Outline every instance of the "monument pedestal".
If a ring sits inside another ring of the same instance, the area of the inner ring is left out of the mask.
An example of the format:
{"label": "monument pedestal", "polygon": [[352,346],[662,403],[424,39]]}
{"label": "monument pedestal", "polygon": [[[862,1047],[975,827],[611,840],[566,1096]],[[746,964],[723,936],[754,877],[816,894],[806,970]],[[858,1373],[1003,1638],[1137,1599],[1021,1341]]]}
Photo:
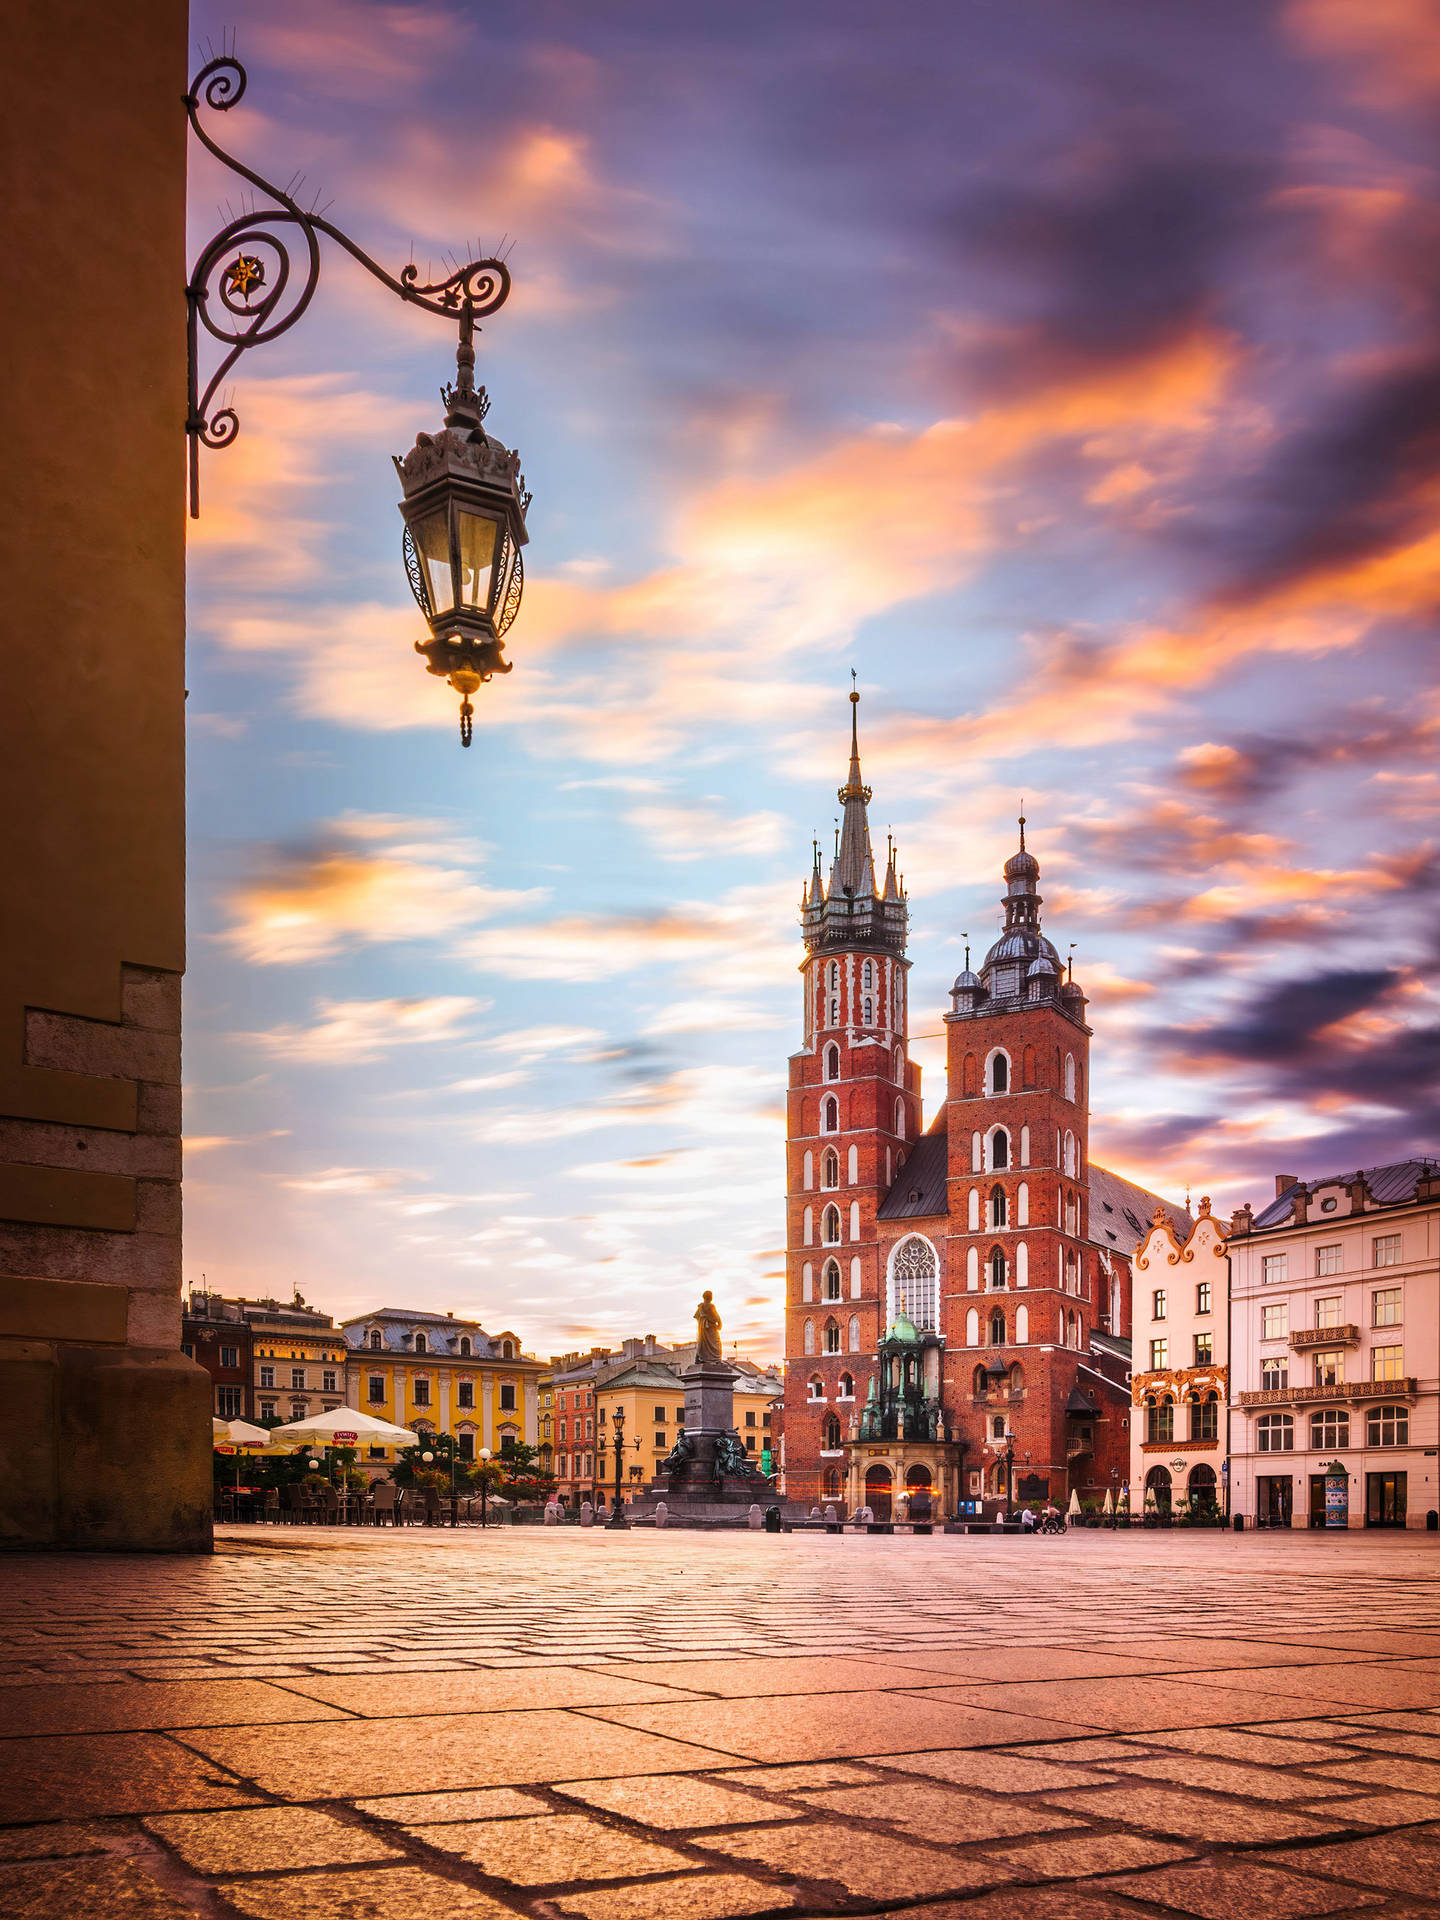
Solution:
{"label": "monument pedestal", "polygon": [[737,1371],[722,1360],[698,1360],[682,1376],[685,1388],[685,1433],[644,1494],[632,1504],[632,1515],[652,1513],[658,1500],[666,1503],[671,1524],[744,1526],[750,1505],[764,1506],[776,1502],[775,1490],[746,1451],[734,1424],[733,1392]]}

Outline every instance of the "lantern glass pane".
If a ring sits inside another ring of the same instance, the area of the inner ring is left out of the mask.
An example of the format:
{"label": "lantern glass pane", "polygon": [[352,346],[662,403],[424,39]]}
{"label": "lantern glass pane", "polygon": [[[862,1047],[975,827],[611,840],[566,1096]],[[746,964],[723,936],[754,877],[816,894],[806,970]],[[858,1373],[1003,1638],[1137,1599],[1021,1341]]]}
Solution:
{"label": "lantern glass pane", "polygon": [[460,568],[460,595],[462,604],[484,610],[488,608],[498,528],[495,521],[461,509],[457,515]]}
{"label": "lantern glass pane", "polygon": [[453,579],[451,567],[446,514],[440,513],[423,518],[413,527],[413,536],[423,569],[432,615],[449,611],[454,605]]}

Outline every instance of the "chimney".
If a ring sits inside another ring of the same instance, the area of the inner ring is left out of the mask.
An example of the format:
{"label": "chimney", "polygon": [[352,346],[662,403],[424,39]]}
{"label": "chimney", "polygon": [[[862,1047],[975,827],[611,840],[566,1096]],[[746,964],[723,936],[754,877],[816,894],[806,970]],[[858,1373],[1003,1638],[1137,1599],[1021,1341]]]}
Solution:
{"label": "chimney", "polygon": [[1253,1225],[1253,1209],[1247,1204],[1236,1210],[1231,1217],[1229,1232],[1231,1238],[1249,1235]]}
{"label": "chimney", "polygon": [[1291,1188],[1298,1184],[1298,1177],[1291,1174],[1276,1174],[1275,1179],[1275,1197],[1278,1198],[1282,1196]]}

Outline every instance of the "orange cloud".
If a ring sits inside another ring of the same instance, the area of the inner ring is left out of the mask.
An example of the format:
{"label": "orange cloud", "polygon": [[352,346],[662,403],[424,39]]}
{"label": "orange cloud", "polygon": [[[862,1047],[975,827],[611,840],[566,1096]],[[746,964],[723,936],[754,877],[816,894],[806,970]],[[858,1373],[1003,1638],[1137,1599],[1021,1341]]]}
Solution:
{"label": "orange cloud", "polygon": [[1429,102],[1440,93],[1440,7],[1435,0],[1292,0],[1283,17],[1288,31],[1305,51],[1338,63],[1358,98],[1383,106],[1402,106]]}

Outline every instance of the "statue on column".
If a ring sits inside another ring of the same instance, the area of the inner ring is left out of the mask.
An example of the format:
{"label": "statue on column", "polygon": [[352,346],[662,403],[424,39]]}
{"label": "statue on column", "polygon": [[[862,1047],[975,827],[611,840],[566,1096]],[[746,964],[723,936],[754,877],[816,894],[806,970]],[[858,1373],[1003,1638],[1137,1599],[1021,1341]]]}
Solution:
{"label": "statue on column", "polygon": [[697,1325],[696,1364],[700,1365],[708,1362],[723,1363],[723,1354],[720,1337],[722,1324],[720,1315],[713,1303],[711,1290],[706,1289],[696,1309],[694,1317]]}

